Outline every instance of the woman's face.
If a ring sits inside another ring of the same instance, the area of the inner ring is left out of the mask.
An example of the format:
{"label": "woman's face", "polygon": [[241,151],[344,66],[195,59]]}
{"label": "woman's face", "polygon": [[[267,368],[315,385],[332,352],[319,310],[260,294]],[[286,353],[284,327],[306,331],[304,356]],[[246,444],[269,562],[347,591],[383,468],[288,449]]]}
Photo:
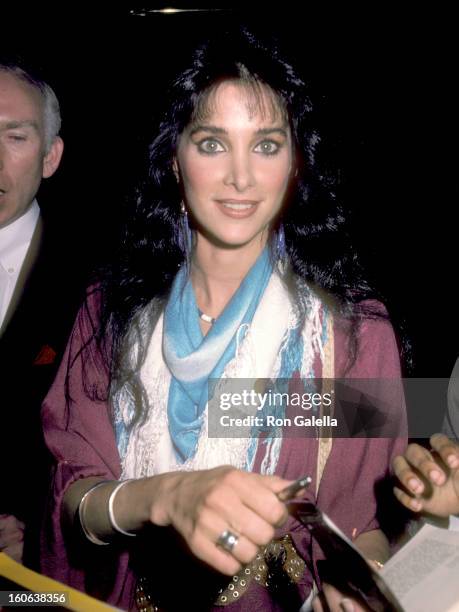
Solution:
{"label": "woman's face", "polygon": [[198,242],[203,239],[222,248],[236,248],[259,241],[262,248],[267,241],[269,225],[282,206],[288,185],[292,166],[292,142],[290,130],[280,109],[274,112],[272,98],[266,91],[261,93],[262,97],[261,104],[254,102],[252,94],[242,86],[232,82],[224,82],[212,93],[208,112],[204,118],[190,124],[181,135],[174,167],[181,177],[187,206],[197,223]]}

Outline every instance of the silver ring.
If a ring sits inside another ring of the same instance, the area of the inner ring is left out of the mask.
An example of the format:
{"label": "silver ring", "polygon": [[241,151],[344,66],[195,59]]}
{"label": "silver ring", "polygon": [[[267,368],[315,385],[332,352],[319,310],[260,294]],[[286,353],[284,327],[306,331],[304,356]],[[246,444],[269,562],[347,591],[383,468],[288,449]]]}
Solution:
{"label": "silver ring", "polygon": [[218,538],[216,545],[222,548],[227,552],[231,553],[238,542],[239,536],[228,530],[224,530]]}

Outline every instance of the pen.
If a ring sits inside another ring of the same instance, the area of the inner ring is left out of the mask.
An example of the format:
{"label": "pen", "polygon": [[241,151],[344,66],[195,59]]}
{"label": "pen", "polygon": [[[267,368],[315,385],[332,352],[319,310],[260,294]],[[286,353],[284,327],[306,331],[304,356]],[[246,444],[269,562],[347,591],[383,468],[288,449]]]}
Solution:
{"label": "pen", "polygon": [[304,476],[282,490],[277,494],[279,500],[283,502],[287,501],[291,499],[301,490],[307,488],[312,481],[312,478],[309,476]]}

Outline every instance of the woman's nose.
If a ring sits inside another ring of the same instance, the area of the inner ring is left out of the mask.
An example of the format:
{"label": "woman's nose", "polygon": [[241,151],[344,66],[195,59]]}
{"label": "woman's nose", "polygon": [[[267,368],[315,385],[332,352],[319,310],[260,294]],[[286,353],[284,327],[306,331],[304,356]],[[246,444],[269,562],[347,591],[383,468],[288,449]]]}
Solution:
{"label": "woman's nose", "polygon": [[253,186],[255,182],[252,165],[249,154],[233,153],[228,161],[228,167],[226,171],[226,175],[224,181],[225,185],[233,185],[238,192],[242,192]]}

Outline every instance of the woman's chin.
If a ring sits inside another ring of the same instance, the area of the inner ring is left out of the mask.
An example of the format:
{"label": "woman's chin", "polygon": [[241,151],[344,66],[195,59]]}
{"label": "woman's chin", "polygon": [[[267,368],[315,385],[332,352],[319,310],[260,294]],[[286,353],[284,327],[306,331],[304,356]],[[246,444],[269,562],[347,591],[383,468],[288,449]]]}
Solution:
{"label": "woman's chin", "polygon": [[198,233],[198,237],[197,244],[199,249],[200,243],[207,243],[208,246],[225,251],[256,251],[261,252],[266,244],[267,238],[267,232],[265,231],[255,233],[245,234],[237,233],[239,234],[222,233],[216,234],[206,233],[204,234]]}

